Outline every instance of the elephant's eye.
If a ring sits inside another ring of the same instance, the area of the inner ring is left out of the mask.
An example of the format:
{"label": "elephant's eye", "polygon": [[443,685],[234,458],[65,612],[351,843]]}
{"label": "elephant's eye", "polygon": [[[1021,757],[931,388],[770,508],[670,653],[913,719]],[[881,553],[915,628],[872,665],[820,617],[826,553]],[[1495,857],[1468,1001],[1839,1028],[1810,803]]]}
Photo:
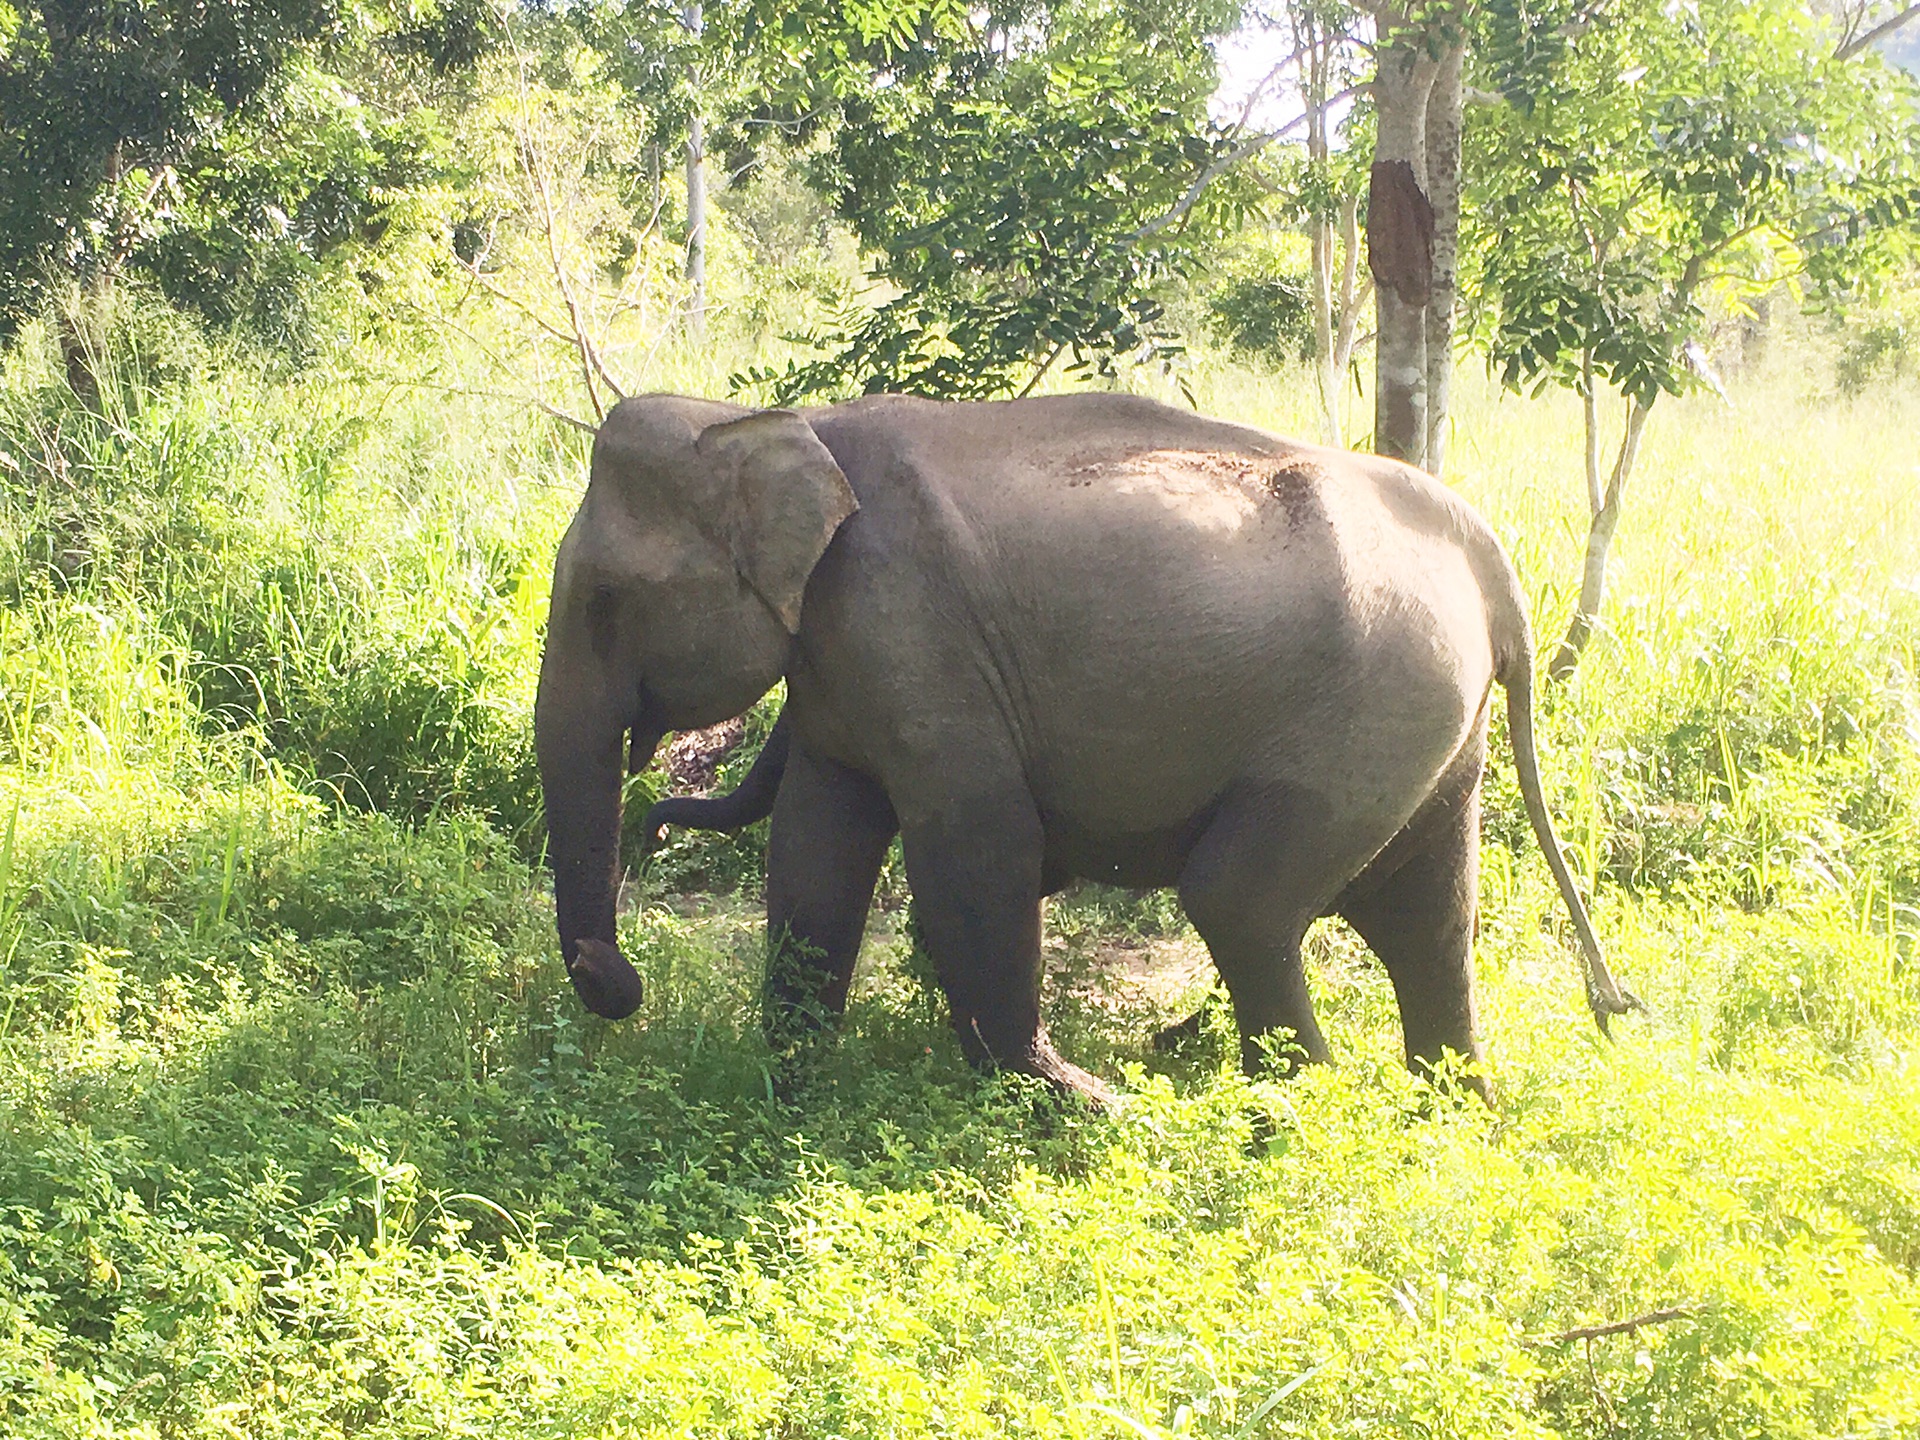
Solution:
{"label": "elephant's eye", "polygon": [[635,727],[643,727],[647,722],[660,713],[660,706],[657,697],[645,680],[636,680],[636,717],[634,723]]}

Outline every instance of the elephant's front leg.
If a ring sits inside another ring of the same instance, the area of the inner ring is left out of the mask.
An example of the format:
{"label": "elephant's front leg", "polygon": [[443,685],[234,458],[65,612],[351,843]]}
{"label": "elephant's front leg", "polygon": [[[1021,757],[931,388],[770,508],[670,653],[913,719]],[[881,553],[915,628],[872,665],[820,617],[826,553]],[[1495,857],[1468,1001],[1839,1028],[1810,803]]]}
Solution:
{"label": "elephant's front leg", "polygon": [[1040,1018],[1043,831],[1035,805],[1023,789],[940,803],[903,825],[903,849],[922,937],[950,1003],[954,1026],[969,1059],[1045,1079],[1061,1090],[1077,1092],[1104,1104],[1112,1094],[1096,1077],[1062,1059],[1052,1047]]}
{"label": "elephant's front leg", "polygon": [[775,802],[769,839],[767,897],[769,950],[763,1020],[770,1040],[779,1047],[843,1011],[879,872],[897,824],[889,799],[876,781],[831,761],[816,757],[795,742]]}

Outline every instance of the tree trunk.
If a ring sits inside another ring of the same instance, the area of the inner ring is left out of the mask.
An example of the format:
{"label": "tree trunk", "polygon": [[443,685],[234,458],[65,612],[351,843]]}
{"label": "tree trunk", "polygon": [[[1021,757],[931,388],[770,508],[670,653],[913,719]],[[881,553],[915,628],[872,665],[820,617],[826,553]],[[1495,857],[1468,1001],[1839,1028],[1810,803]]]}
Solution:
{"label": "tree trunk", "polygon": [[1630,405],[1617,459],[1603,499],[1592,515],[1579,598],[1568,629],[1550,661],[1547,672],[1550,681],[1561,684],[1570,679],[1598,621],[1604,599],[1608,554],[1621,517],[1626,490],[1650,408],[1635,400]]}
{"label": "tree trunk", "polygon": [[[704,338],[707,306],[706,263],[707,237],[707,195],[705,161],[704,118],[700,110],[699,87],[693,86],[692,106],[689,114],[686,166],[687,220],[686,277],[688,285],[688,330],[696,342]],[[688,31],[697,39],[703,32],[703,10],[698,0],[686,6],[684,22]]]}
{"label": "tree trunk", "polygon": [[1312,226],[1312,240],[1315,371],[1321,410],[1323,443],[1338,449],[1344,444],[1339,410],[1341,370],[1337,363],[1333,286],[1333,227],[1325,217],[1315,217]]}
{"label": "tree trunk", "polygon": [[1375,158],[1370,176],[1367,233],[1369,266],[1376,284],[1376,361],[1374,450],[1418,465],[1424,464],[1427,435],[1426,307],[1431,296],[1433,213],[1425,185],[1426,107],[1438,67],[1419,33],[1405,30],[1380,48],[1374,89],[1377,131]]}
{"label": "tree trunk", "polygon": [[1425,177],[1434,217],[1430,296],[1425,317],[1426,417],[1425,468],[1438,477],[1444,470],[1456,304],[1458,229],[1460,212],[1464,45],[1456,44],[1442,52],[1425,113]]}
{"label": "tree trunk", "polygon": [[70,389],[85,408],[98,411],[100,403],[100,387],[95,365],[96,357],[93,342],[85,332],[85,323],[79,311],[80,300],[76,297],[71,305],[61,304],[55,322],[58,344],[65,376]]}
{"label": "tree trunk", "polygon": [[1600,471],[1600,425],[1593,351],[1589,349],[1582,355],[1583,414],[1585,450],[1585,474],[1590,515],[1597,515],[1606,501]]}

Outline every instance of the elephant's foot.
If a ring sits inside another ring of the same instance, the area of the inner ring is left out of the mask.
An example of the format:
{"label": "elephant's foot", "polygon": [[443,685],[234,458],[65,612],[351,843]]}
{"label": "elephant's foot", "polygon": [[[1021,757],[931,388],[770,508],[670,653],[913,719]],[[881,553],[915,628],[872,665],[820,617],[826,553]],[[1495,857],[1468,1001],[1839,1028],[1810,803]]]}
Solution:
{"label": "elephant's foot", "polygon": [[1209,997],[1191,1014],[1184,1019],[1155,1031],[1151,1042],[1152,1048],[1156,1053],[1167,1054],[1177,1053],[1189,1049],[1202,1038],[1212,1015],[1219,1002],[1217,997]]}
{"label": "elephant's foot", "polygon": [[1043,1031],[1021,1047],[990,1047],[975,1025],[959,1027],[963,1050],[969,1060],[979,1068],[997,1068],[1043,1080],[1062,1096],[1078,1096],[1098,1111],[1110,1111],[1118,1107],[1118,1095],[1098,1077],[1060,1057]]}
{"label": "elephant's foot", "polygon": [[624,1019],[639,1009],[643,996],[643,984],[637,972],[616,946],[591,937],[576,940],[574,957],[568,965],[569,975],[578,998],[590,1012],[610,1020]]}

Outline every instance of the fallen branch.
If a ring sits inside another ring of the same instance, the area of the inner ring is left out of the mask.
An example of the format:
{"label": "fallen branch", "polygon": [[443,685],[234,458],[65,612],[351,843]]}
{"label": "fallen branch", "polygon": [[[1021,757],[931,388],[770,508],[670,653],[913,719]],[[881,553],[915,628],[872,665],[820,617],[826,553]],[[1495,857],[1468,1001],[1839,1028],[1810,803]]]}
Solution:
{"label": "fallen branch", "polygon": [[1704,1307],[1697,1305],[1684,1305],[1648,1312],[1628,1319],[1585,1327],[1579,1327],[1558,1333],[1531,1339],[1528,1343],[1536,1345],[1563,1344],[1627,1333],[1698,1315]]}

